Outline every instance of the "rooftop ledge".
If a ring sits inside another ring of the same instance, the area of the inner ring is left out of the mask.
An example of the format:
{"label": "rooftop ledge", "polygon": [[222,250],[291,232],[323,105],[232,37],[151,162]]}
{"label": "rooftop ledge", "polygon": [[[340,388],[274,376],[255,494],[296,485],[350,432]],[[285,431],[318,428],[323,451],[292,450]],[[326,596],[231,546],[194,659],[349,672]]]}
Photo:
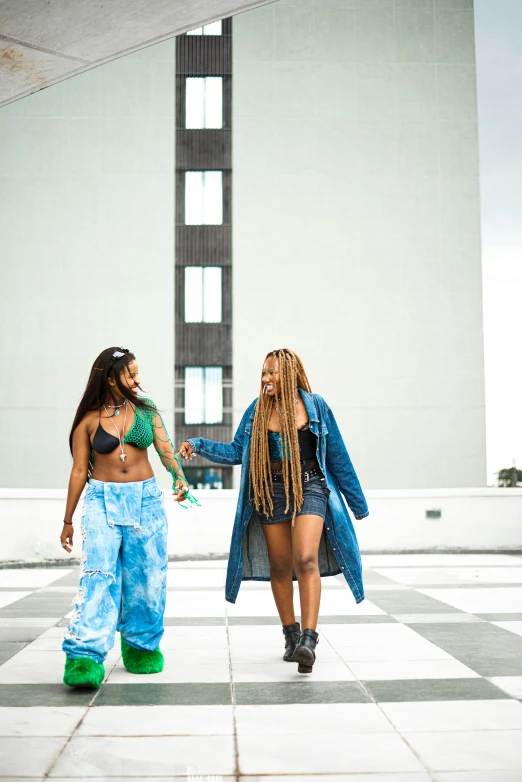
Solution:
{"label": "rooftop ledge", "polygon": [[[477,488],[449,488],[427,489],[380,489],[366,490],[365,494],[368,499],[411,499],[456,497],[467,498],[479,497],[499,499],[503,497],[507,498],[522,497],[522,488],[475,487]],[[66,489],[21,488],[0,488],[0,500],[6,499],[13,500],[65,500],[67,493]],[[207,490],[194,490],[195,496],[202,500],[211,499],[215,501],[226,500],[237,497],[238,489],[228,490]],[[163,489],[166,497],[171,493],[171,489]]]}

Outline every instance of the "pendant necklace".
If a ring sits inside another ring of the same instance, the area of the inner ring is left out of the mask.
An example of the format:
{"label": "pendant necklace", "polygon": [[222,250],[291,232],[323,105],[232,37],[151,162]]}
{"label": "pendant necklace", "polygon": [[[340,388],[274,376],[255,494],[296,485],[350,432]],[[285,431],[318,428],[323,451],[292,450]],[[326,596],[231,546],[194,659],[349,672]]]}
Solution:
{"label": "pendant necklace", "polygon": [[[274,397],[274,401],[275,407],[276,410],[279,415],[280,419],[282,418],[282,412],[279,407],[277,397]],[[296,399],[296,403],[295,401],[296,406],[298,405],[299,397],[297,395]]]}
{"label": "pendant necklace", "polygon": [[[112,419],[115,416],[110,416],[108,409],[108,407],[116,407],[114,406],[107,406],[105,403],[104,406],[106,411],[109,419],[113,425],[116,431],[121,450],[120,458],[123,463],[126,459],[126,455],[124,451],[124,446],[125,430],[127,413],[127,409],[128,409],[126,404],[127,400],[117,407],[125,406],[125,412],[122,430],[121,435],[118,428]],[[118,409],[115,415],[119,413]]]}
{"label": "pendant necklace", "polygon": [[114,415],[115,416],[119,416],[120,412],[119,408],[120,408],[124,405],[125,405],[127,400],[125,400],[119,405],[107,405],[105,406],[109,408],[115,410]]}

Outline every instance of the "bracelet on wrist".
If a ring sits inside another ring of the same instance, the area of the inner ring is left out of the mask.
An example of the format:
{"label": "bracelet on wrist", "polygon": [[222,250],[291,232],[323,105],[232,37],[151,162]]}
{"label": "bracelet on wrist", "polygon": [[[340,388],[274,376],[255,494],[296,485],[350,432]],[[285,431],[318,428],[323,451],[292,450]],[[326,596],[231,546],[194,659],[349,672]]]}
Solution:
{"label": "bracelet on wrist", "polygon": [[70,522],[63,520],[63,523],[67,525],[73,525],[73,522],[72,521]]}

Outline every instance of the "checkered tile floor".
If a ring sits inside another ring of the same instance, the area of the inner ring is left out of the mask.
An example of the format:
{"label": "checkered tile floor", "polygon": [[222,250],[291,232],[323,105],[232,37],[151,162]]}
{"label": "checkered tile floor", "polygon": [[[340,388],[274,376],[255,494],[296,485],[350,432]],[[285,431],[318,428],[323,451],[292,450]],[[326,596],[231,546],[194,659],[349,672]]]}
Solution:
{"label": "checkered tile floor", "polygon": [[268,584],[243,584],[236,606],[224,602],[225,561],[180,562],[170,565],[165,637],[162,644],[167,664],[161,675],[136,677],[124,670],[116,646],[107,659],[107,679],[100,692],[70,691],[61,684],[63,657],[59,647],[78,580],[77,570],[49,569],[0,569],[0,779],[139,780],[185,779],[194,781],[289,782],[306,779],[312,782],[522,782],[522,555],[374,555],[364,557],[367,600],[357,607],[341,579],[324,579],[318,659],[311,677],[299,676],[296,665],[282,662],[282,635]]}

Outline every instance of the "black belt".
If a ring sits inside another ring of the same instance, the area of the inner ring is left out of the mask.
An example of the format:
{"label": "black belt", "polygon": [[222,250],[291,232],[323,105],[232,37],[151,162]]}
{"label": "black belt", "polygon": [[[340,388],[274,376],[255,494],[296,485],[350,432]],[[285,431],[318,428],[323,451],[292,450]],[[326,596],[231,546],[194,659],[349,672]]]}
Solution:
{"label": "black belt", "polygon": [[[320,468],[318,465],[307,470],[301,470],[301,474],[302,482],[306,483],[310,481],[310,479],[318,475],[323,475]],[[283,482],[283,474],[280,472],[272,472],[272,478],[273,482]]]}

